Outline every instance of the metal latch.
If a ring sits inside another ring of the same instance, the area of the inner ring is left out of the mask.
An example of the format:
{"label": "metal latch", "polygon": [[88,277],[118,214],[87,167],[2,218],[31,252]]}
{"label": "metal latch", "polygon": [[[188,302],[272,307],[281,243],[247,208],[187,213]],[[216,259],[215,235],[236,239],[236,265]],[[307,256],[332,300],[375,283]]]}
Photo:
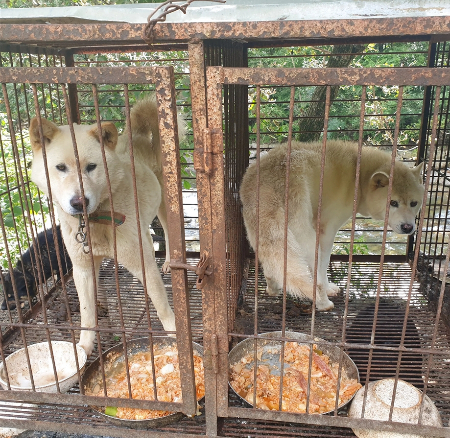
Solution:
{"label": "metal latch", "polygon": [[184,269],[195,272],[197,276],[197,280],[196,285],[197,289],[202,289],[204,284],[203,280],[205,275],[211,275],[213,271],[210,266],[211,259],[208,252],[204,251],[199,261],[196,266],[193,266],[188,264],[175,261],[171,261],[169,265],[171,269]]}

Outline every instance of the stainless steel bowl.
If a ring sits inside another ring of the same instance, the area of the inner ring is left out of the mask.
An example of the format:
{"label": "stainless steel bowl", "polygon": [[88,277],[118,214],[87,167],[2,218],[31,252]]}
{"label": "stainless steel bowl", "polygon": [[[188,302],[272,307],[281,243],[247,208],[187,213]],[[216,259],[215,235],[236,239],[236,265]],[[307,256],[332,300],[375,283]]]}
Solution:
{"label": "stainless steel bowl", "polygon": [[[257,343],[258,364],[260,358],[264,364],[269,366],[271,374],[280,375],[281,365],[280,360],[281,346],[282,342],[275,340],[258,338]],[[330,345],[325,343],[326,341],[320,338],[312,337],[306,334],[286,331],[285,337],[296,341],[300,344],[309,342],[313,340],[319,350],[320,350],[329,357],[331,363],[339,363],[341,352],[339,347]],[[247,338],[235,346],[229,353],[228,359],[230,367],[239,362],[244,357],[249,354],[253,357],[254,353],[255,342],[253,338]],[[359,373],[355,364],[347,354],[343,351],[342,356],[342,373],[350,379],[356,379],[359,383]],[[260,335],[262,338],[267,337],[274,338],[283,336],[281,331],[265,333]],[[237,393],[229,381],[229,385],[238,398],[248,406],[254,406]],[[337,409],[341,409],[348,405],[354,396],[346,402],[340,405]],[[253,365],[253,361],[246,365],[250,369]],[[322,413],[323,414],[334,412],[332,409],[331,411]],[[285,368],[289,367],[289,364],[285,364]]]}
{"label": "stainless steel bowl", "polygon": [[[57,388],[55,379],[52,359],[48,342],[42,342],[28,346],[28,355],[30,362],[33,375],[36,392],[44,392],[57,393]],[[77,363],[75,357],[73,342],[59,341],[52,341],[51,343],[54,361],[59,378],[58,377],[59,391],[66,392],[78,382]],[[32,391],[27,357],[25,347],[9,355],[6,359],[4,363],[0,363],[0,386],[7,391],[8,387],[5,369],[5,362],[9,375],[10,390]],[[77,358],[80,371],[82,373],[87,360],[86,354],[82,347],[76,345]]]}
{"label": "stainless steel bowl", "polygon": [[[104,413],[105,407],[91,406],[98,414],[110,422],[120,426],[127,426],[136,429],[142,429],[162,427],[180,420],[185,416],[180,412],[175,412],[160,418],[140,420],[130,420],[113,417]],[[101,366],[99,357],[87,367],[86,371],[82,377],[81,384],[85,392],[93,389],[97,384],[102,382]],[[102,353],[103,365],[106,373],[117,366],[124,361],[123,344],[119,344]],[[149,338],[138,338],[127,342],[127,354],[128,358],[142,351],[148,351],[149,347]],[[158,348],[162,348],[170,346],[176,346],[176,339],[172,337],[159,337],[153,336],[153,344]],[[193,342],[193,349],[201,357],[203,357],[203,346]]]}

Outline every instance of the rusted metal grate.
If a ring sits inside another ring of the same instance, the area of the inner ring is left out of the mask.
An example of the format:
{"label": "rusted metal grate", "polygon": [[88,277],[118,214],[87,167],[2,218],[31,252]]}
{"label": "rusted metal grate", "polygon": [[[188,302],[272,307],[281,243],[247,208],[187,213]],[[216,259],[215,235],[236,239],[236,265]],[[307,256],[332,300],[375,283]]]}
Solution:
{"label": "rusted metal grate", "polygon": [[[135,331],[135,338],[149,330],[145,320],[146,312],[145,296],[142,284],[123,267],[118,265],[119,282],[123,304],[123,311],[125,328],[130,331]],[[115,265],[113,260],[109,259],[103,262],[100,272],[100,280],[99,293],[107,296],[108,307],[107,312],[102,310],[99,320],[100,327],[116,329],[118,333],[111,333],[104,336],[103,348],[107,349],[120,342],[120,333],[122,329],[119,323],[119,309],[115,290],[116,286],[115,279]],[[195,287],[197,276],[192,272],[188,272],[188,279],[192,329],[194,342],[202,342],[202,306],[201,293]],[[62,288],[58,286],[45,305],[49,325],[67,324],[67,314]],[[37,329],[43,321],[42,311],[26,322],[30,325],[30,330],[27,330],[27,339],[29,343],[41,342],[46,340],[43,332]],[[75,326],[80,324],[78,299],[73,280],[66,282],[66,288],[70,306],[72,319]],[[21,339],[17,339],[5,345],[5,352],[8,354],[22,347]],[[65,330],[54,330],[54,340],[71,340],[69,333]],[[170,273],[164,275],[165,284],[171,305],[173,305]],[[155,309],[150,305],[150,313],[155,325],[154,330],[162,330],[162,326],[157,317]],[[6,327],[9,321],[8,312],[0,312],[0,320]],[[156,259],[160,268],[164,262],[163,258]],[[188,259],[194,266],[198,259]],[[18,312],[11,311],[12,317]]]}
{"label": "rusted metal grate", "polygon": [[[122,302],[127,304],[123,306],[124,327],[120,324],[119,309],[115,293],[108,295],[108,313],[99,318],[99,326],[110,330],[101,334],[102,349],[105,350],[122,341],[122,333],[125,327],[128,339],[145,336],[149,332],[146,320],[146,305],[143,285],[119,264],[118,271]],[[91,433],[96,433],[94,428],[115,428],[89,408],[84,407],[27,403],[23,404],[0,402],[0,418],[34,421],[41,421],[48,414],[49,421],[59,423],[61,428],[69,423],[74,426],[88,422],[92,428]],[[54,328],[50,331],[52,340],[60,340],[71,341],[71,337],[67,330],[58,330],[58,326],[67,323],[66,308],[62,289],[58,286],[47,303],[46,311],[48,322]],[[197,279],[195,273],[188,271],[189,299],[193,341],[202,344],[203,330],[201,292],[194,287]],[[113,260],[109,259],[103,262],[100,272],[99,293],[115,290],[115,266]],[[27,342],[31,344],[46,341],[46,332],[38,327],[43,323],[43,315],[41,311],[28,321],[30,329],[25,329]],[[168,432],[204,433],[204,418],[186,419],[179,424],[163,429]],[[78,299],[72,279],[65,284],[71,309],[72,322],[76,326],[80,324]],[[17,330],[10,338],[3,351],[7,355],[23,347],[22,341]],[[170,302],[172,306],[172,294],[171,273],[164,275],[164,281]],[[162,326],[157,318],[155,310],[151,305],[150,313],[155,322],[153,330],[162,330]],[[2,312],[0,322],[8,324],[7,314]],[[79,394],[79,389],[77,385],[68,392],[72,394]],[[165,258],[157,258],[158,266],[162,266]],[[188,262],[195,265],[198,260],[189,258]],[[95,359],[97,355],[93,355],[88,359],[88,364]]]}
{"label": "rusted metal grate", "polygon": [[[424,387],[424,376],[428,375],[427,393],[439,408],[444,425],[450,420],[450,397],[446,389],[450,384],[450,370],[447,364],[447,355],[435,354],[432,369],[427,366],[429,355],[419,350],[429,351],[435,328],[435,314],[419,289],[419,283],[415,282],[410,303],[408,322],[404,344],[414,351],[403,356],[400,371],[400,377],[420,388]],[[352,270],[347,316],[345,317],[345,294],[341,294],[334,299],[335,307],[332,312],[316,313],[313,335],[338,344],[342,341],[342,329],[346,327],[346,339],[347,343],[369,344],[373,328],[376,287],[380,265],[375,263],[355,263]],[[385,263],[383,269],[381,299],[375,331],[375,347],[368,381],[395,376],[397,366],[400,337],[404,321],[411,273],[409,264]],[[263,276],[259,270],[257,303],[258,313],[258,333],[271,332],[282,329],[283,306],[280,298],[267,295]],[[234,343],[254,333],[255,309],[255,276],[253,259],[249,271],[245,294],[238,310],[235,324]],[[304,333],[311,333],[311,304],[288,297],[286,304],[286,330]],[[369,354],[367,349],[355,349],[345,348],[357,365],[362,383],[366,381]],[[348,263],[340,262],[332,262],[329,270],[330,278],[341,287],[346,288]],[[449,331],[444,322],[438,321],[436,342],[432,350],[443,352],[450,350]],[[393,350],[382,350],[387,347]]]}

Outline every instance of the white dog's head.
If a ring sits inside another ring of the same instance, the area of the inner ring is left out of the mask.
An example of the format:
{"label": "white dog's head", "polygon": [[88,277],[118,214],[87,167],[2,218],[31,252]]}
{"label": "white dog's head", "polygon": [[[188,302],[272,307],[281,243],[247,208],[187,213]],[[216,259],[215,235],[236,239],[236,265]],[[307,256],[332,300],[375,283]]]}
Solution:
{"label": "white dog's head", "polygon": [[[394,174],[388,221],[389,226],[398,234],[412,234],[415,230],[415,218],[421,207],[424,193],[424,188],[421,175],[423,163],[412,169],[408,167],[402,162],[396,162],[394,170]],[[389,173],[384,171],[377,171],[371,176],[368,198],[368,205],[371,217],[377,220],[384,220],[385,215],[389,181]]]}
{"label": "white dog's head", "polygon": [[[88,215],[95,211],[101,202],[108,197],[107,180],[103,162],[98,129],[97,125],[86,126],[74,124],[74,129],[84,192],[83,200],[81,186],[79,179],[72,138],[69,126],[59,126],[48,120],[42,118],[42,129],[45,145],[45,159],[48,169],[49,180],[52,197],[68,215],[76,215],[83,212],[83,202],[84,200]],[[37,119],[33,118],[30,123],[30,138],[33,152],[32,173],[32,180],[42,191],[48,195],[48,184],[45,171],[44,154],[41,142],[40,128]],[[107,162],[114,161],[118,134],[113,123],[102,123],[102,134]],[[114,175],[114,181],[121,180],[122,175]],[[110,175],[115,169],[109,169]]]}

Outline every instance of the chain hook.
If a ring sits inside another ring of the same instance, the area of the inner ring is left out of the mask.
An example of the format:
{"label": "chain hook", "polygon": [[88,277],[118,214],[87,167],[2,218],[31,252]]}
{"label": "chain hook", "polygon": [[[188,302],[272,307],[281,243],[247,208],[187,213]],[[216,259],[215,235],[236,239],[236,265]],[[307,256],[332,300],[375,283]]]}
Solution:
{"label": "chain hook", "polygon": [[[186,8],[193,2],[199,0],[188,0],[184,3],[180,5],[174,4],[173,0],[168,0],[159,5],[148,17],[146,26],[145,26],[143,38],[148,45],[152,45],[154,37],[153,32],[156,23],[165,21],[167,15],[175,11],[180,10],[186,15]],[[209,1],[219,3],[225,3],[227,0],[207,0]],[[160,13],[156,18],[152,18],[160,9],[164,9]]]}
{"label": "chain hook", "polygon": [[86,226],[83,215],[81,213],[79,216],[79,225],[78,230],[75,236],[75,240],[79,243],[83,245],[82,249],[85,254],[89,254],[90,251],[87,240],[87,234],[83,231]]}

